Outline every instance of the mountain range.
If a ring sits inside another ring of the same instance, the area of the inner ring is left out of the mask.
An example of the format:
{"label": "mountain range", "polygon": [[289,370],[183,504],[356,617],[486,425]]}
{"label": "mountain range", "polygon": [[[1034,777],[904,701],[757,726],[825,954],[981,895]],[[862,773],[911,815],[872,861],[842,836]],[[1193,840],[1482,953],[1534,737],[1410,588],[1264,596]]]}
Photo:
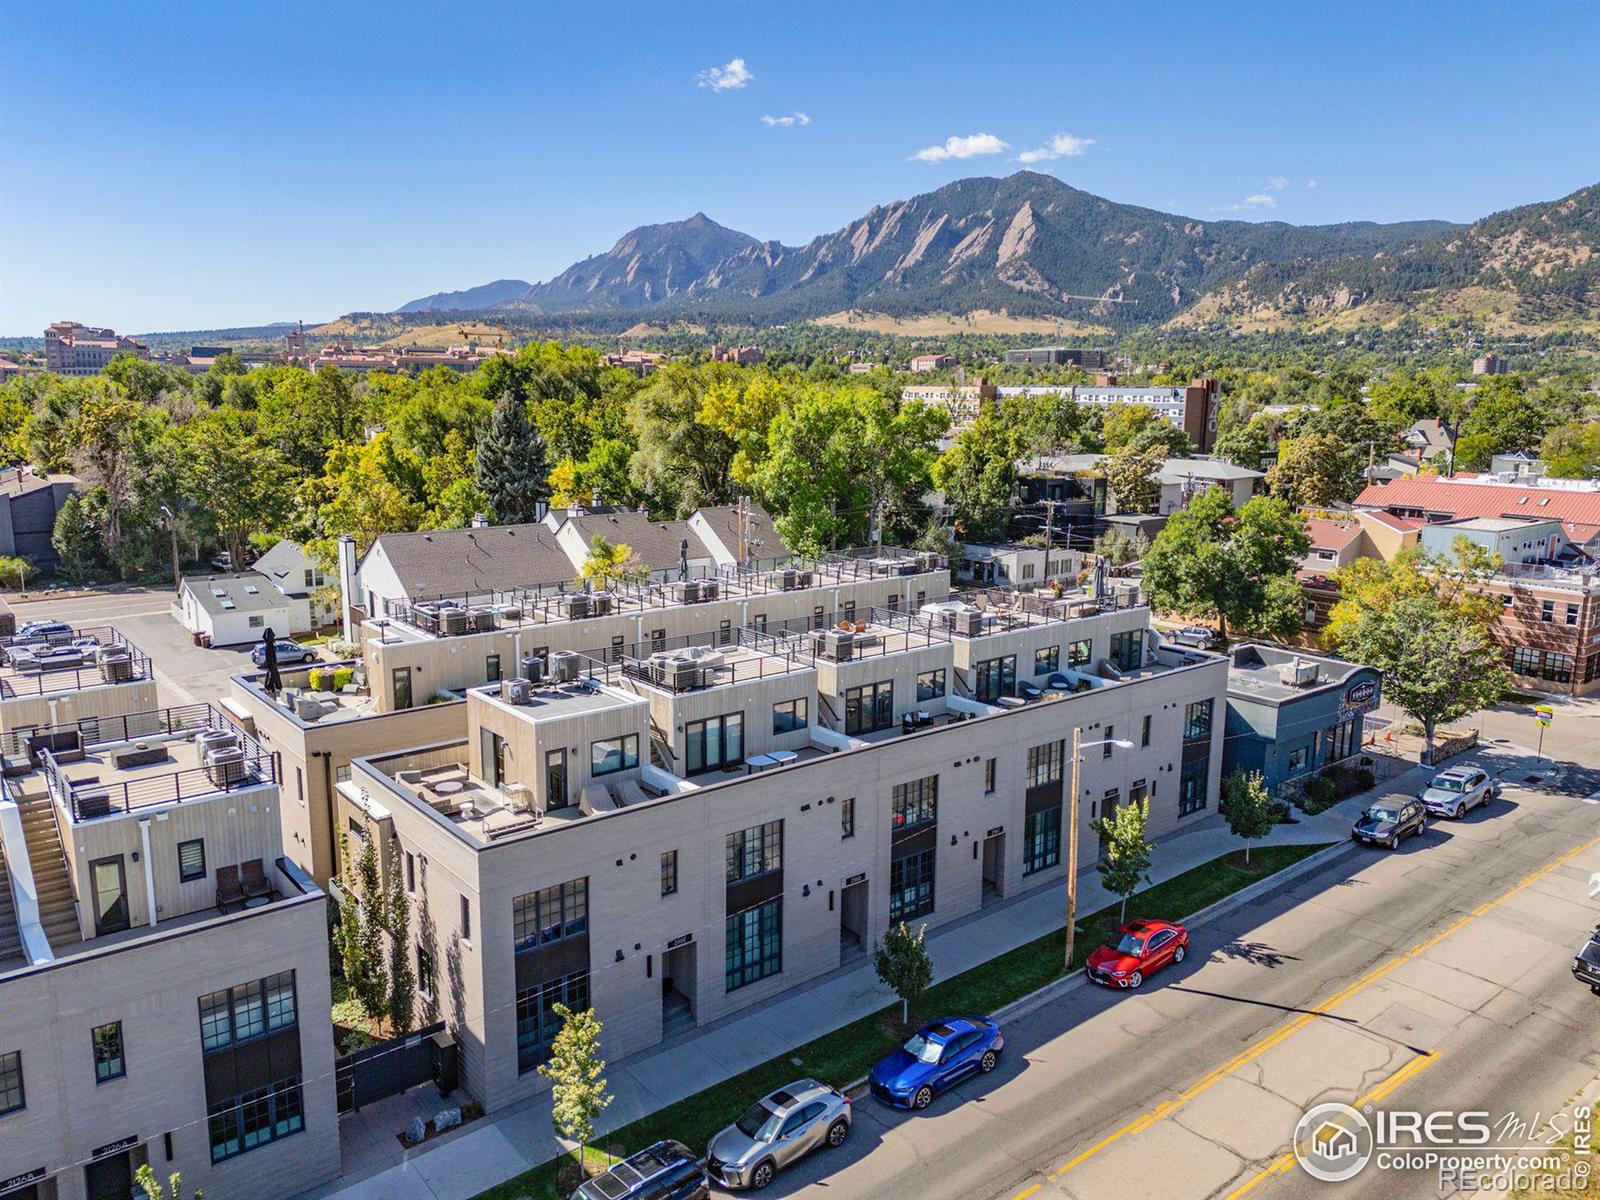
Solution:
{"label": "mountain range", "polygon": [[1525,322],[1600,319],[1600,183],[1561,199],[1509,210],[1467,225],[1438,221],[1297,226],[1281,222],[1207,221],[1109,201],[1037,172],[1020,171],[1005,178],[966,178],[925,194],[877,207],[842,228],[795,248],[728,229],[699,212],[686,220],[635,228],[605,253],[589,257],[542,284],[509,279],[411,301],[397,313],[521,312],[529,315],[636,314],[641,318],[704,316],[761,323],[811,319],[854,309],[896,316],[983,311],[1086,319],[1119,326],[1223,320],[1291,321],[1366,310],[1392,314],[1489,303]]}

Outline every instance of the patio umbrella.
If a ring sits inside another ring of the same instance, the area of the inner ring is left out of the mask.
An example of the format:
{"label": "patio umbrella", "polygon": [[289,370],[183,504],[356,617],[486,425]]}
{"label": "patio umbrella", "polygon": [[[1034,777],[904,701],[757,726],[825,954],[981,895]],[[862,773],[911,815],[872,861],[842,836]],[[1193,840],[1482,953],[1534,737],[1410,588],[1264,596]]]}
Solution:
{"label": "patio umbrella", "polygon": [[275,695],[281,690],[282,686],[277,659],[275,631],[270,627],[265,629],[263,634],[264,664],[266,675],[265,685],[268,693]]}

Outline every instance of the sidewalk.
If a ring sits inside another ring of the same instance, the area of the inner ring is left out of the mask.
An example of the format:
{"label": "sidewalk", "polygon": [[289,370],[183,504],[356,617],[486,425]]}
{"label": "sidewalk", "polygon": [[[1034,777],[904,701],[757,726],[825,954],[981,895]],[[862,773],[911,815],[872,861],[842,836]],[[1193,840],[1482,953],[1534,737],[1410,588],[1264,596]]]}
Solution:
{"label": "sidewalk", "polygon": [[[605,1134],[892,1003],[866,958],[769,1003],[710,1024],[608,1066],[607,1079],[615,1099],[598,1123],[595,1144],[604,1145]],[[548,1094],[515,1104],[416,1150],[402,1151],[394,1136],[418,1107],[409,1093],[377,1104],[343,1120],[344,1176],[313,1194],[320,1200],[465,1200],[562,1152],[553,1133]],[[1059,928],[1064,922],[1064,887],[1057,881],[930,932],[927,942],[937,979],[946,979]],[[1256,845],[1338,842],[1347,838],[1353,817],[1373,794],[1415,793],[1434,771],[1414,765],[1363,795],[1349,797],[1315,817],[1297,812],[1298,824],[1280,825]],[[1215,816],[1206,827],[1168,838],[1156,848],[1151,881],[1162,882],[1242,846]],[[1533,757],[1524,746],[1485,746],[1457,759],[1503,774]],[[1087,915],[1113,902],[1092,864],[1080,874],[1078,912]],[[428,1112],[458,1101],[439,1102],[428,1092]]]}

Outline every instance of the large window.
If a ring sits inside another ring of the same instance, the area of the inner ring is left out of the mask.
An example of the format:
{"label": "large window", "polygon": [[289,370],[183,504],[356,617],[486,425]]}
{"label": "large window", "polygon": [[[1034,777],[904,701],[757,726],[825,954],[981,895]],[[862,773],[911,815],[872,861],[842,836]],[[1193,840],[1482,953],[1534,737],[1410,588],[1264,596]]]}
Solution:
{"label": "large window", "polygon": [[590,1008],[589,973],[584,970],[519,991],[516,998],[517,1048],[519,1074],[529,1072],[550,1059],[552,1043],[562,1024],[554,1006],[559,1003],[576,1012]]}
{"label": "large window", "polygon": [[782,901],[780,897],[727,917],[725,925],[726,951],[725,990],[729,992],[782,972]]}
{"label": "large window", "polygon": [[917,780],[894,785],[892,790],[891,827],[894,831],[908,830],[935,822],[937,818],[938,776],[932,775]]}
{"label": "large window", "polygon": [[841,839],[855,837],[855,801],[853,797],[848,797],[842,800],[840,809],[841,823]]}
{"label": "large window", "polygon": [[1031,748],[1028,752],[1028,778],[1027,786],[1031,788],[1044,784],[1060,782],[1063,776],[1064,743],[1061,739]]}
{"label": "large window", "polygon": [[1025,819],[1023,873],[1027,875],[1056,866],[1060,861],[1060,847],[1062,811],[1058,804],[1028,815]]}
{"label": "large window", "polygon": [[942,668],[919,673],[916,682],[916,698],[919,703],[933,700],[946,696],[946,671]]}
{"label": "large window", "polygon": [[1059,670],[1060,656],[1060,648],[1057,644],[1035,650],[1034,658],[1034,676],[1050,674]]}
{"label": "large window", "polygon": [[203,1052],[210,1052],[260,1037],[264,1034],[297,1025],[297,1011],[294,971],[287,971],[200,997],[199,1004]]}
{"label": "large window", "polygon": [[1068,667],[1079,667],[1089,663],[1092,656],[1092,641],[1087,639],[1072,642],[1068,644]]}
{"label": "large window", "polygon": [[726,835],[726,882],[732,883],[780,869],[782,865],[783,822],[779,820]]}
{"label": "large window", "polygon": [[551,944],[587,933],[587,876],[516,897],[513,902],[515,948],[521,950]]}
{"label": "large window", "polygon": [[687,774],[692,775],[739,765],[743,760],[743,713],[732,713],[699,721],[690,721],[685,724]]}
{"label": "large window", "polygon": [[301,1077],[296,1075],[262,1088],[247,1091],[231,1099],[211,1105],[208,1110],[211,1157],[214,1164],[302,1130],[304,1125]]}
{"label": "large window", "polygon": [[1518,674],[1535,677],[1554,682],[1571,682],[1575,661],[1573,655],[1552,651],[1544,651],[1516,646],[1512,651],[1511,662],[1513,671]]}
{"label": "large window", "polygon": [[591,777],[598,777],[638,766],[638,736],[633,733],[616,738],[598,740],[591,743]]}
{"label": "large window", "polygon": [[1014,696],[1016,689],[1016,656],[1012,655],[978,662],[975,669],[975,695],[980,702],[991,703],[1003,696]]}
{"label": "large window", "polygon": [[1187,705],[1185,709],[1184,742],[1209,741],[1212,729],[1213,699],[1208,698]]}
{"label": "large window", "polygon": [[1127,672],[1136,670],[1143,666],[1143,630],[1135,630],[1112,634],[1110,641],[1110,658],[1119,670]]}
{"label": "large window", "polygon": [[96,1080],[97,1084],[123,1078],[126,1074],[121,1023],[118,1021],[95,1027],[91,1032]]}
{"label": "large window", "polygon": [[25,1105],[25,1095],[22,1070],[21,1051],[0,1054],[0,1115],[23,1109]]}
{"label": "large window", "polygon": [[670,896],[678,892],[678,851],[676,849],[660,853],[660,893],[662,897]]}
{"label": "large window", "polygon": [[893,724],[893,681],[884,681],[878,683],[847,689],[845,693],[845,733],[853,736],[890,728]]}
{"label": "large window", "polygon": [[1521,675],[1537,676],[1540,670],[1541,652],[1536,649],[1525,647],[1514,647],[1512,650],[1511,665],[1514,672]]}
{"label": "large window", "polygon": [[1187,815],[1205,809],[1207,801],[1207,787],[1209,772],[1209,757],[1184,762],[1179,783],[1179,816]]}
{"label": "large window", "polygon": [[773,704],[773,716],[772,731],[775,736],[804,730],[808,725],[808,701],[804,697]]}
{"label": "large window", "polygon": [[932,911],[934,907],[934,890],[935,850],[930,848],[923,851],[892,860],[890,878],[890,923],[894,924],[914,919]]}

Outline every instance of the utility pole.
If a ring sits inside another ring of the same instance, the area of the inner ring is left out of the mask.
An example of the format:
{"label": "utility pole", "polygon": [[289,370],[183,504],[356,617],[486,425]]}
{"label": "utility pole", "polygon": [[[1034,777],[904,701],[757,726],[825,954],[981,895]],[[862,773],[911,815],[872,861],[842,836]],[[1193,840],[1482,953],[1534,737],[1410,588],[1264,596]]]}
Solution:
{"label": "utility pole", "polygon": [[178,534],[175,513],[164,503],[159,510],[167,517],[171,536],[172,562],[175,594],[181,594],[181,576],[179,566]]}
{"label": "utility pole", "polygon": [[1071,972],[1075,946],[1075,927],[1077,903],[1079,798],[1080,776],[1081,726],[1074,726],[1072,737],[1068,826],[1066,832],[1068,839],[1067,906],[1064,969]]}
{"label": "utility pole", "polygon": [[1048,584],[1050,577],[1050,555],[1053,527],[1054,502],[1045,500],[1046,512],[1044,559],[1041,584]]}

